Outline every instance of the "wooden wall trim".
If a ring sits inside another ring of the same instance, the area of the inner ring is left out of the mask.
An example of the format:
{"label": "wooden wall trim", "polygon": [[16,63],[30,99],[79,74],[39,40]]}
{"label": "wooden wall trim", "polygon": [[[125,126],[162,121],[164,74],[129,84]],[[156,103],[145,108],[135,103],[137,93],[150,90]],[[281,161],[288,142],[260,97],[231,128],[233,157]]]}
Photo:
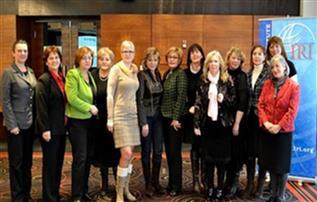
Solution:
{"label": "wooden wall trim", "polygon": [[[14,15],[0,15],[0,66],[0,75],[1,79],[4,69],[9,67],[13,61],[12,56],[12,45],[16,40],[16,16]],[[0,102],[0,112],[2,112],[2,102]],[[0,88],[0,90],[0,96],[2,93]]]}

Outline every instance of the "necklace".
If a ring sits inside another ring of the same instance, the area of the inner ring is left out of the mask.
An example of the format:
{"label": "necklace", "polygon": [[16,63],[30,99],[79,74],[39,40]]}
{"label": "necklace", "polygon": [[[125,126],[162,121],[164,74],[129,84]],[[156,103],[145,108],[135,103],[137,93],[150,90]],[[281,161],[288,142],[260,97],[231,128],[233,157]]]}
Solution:
{"label": "necklace", "polygon": [[108,78],[108,74],[105,75],[105,76],[101,74],[100,70],[99,72],[99,79],[102,81],[106,81]]}

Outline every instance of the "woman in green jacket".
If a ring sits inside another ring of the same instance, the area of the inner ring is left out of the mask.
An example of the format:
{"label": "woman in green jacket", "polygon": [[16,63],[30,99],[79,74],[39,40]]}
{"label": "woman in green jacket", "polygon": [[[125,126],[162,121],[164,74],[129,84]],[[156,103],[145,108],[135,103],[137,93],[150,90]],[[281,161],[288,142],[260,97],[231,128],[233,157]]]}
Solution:
{"label": "woman in green jacket", "polygon": [[86,201],[92,200],[88,194],[88,181],[90,166],[90,158],[92,154],[91,141],[92,143],[92,135],[90,131],[92,131],[92,121],[98,113],[98,109],[94,104],[95,102],[96,86],[93,78],[89,71],[89,70],[92,65],[93,57],[93,53],[91,49],[87,47],[82,47],[76,50],[75,63],[76,68],[69,70],[66,77],[65,89],[68,102],[66,106],[66,116],[68,117],[69,135],[72,148],[73,163],[72,164],[72,201],[79,201],[83,200]]}

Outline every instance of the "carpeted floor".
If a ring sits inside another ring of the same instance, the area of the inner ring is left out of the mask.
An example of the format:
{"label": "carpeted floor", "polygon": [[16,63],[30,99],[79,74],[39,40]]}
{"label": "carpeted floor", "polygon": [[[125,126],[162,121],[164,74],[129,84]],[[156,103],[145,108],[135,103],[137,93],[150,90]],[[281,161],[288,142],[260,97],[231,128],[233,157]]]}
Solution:
{"label": "carpeted floor", "polygon": [[[138,201],[151,202],[165,202],[169,201],[174,202],[196,202],[205,201],[203,195],[194,194],[191,190],[191,168],[188,154],[184,153],[183,168],[183,194],[177,197],[172,198],[167,195],[161,196],[155,196],[152,198],[147,198],[144,194],[144,183],[139,155],[137,154],[133,163],[134,164],[134,168],[130,184],[131,190],[137,197]],[[287,185],[287,202],[302,201],[317,201],[317,185],[305,184],[305,183],[301,186],[296,182],[289,182]],[[114,179],[110,175],[110,186],[113,191],[107,196],[102,196],[100,193],[100,176],[98,168],[92,167],[89,180],[89,193],[98,201],[110,201],[114,194]],[[0,152],[0,202],[5,202],[10,201],[10,194],[8,170],[8,165],[7,154],[4,152]],[[41,153],[35,153],[34,158],[32,172],[33,179],[32,184],[32,198],[36,201],[41,201],[41,192],[42,188],[41,184],[42,180],[41,171]],[[65,160],[63,170],[62,182],[60,190],[62,196],[66,199],[70,199],[71,179],[71,156],[68,152],[65,156]],[[164,159],[161,171],[161,182],[163,186],[166,186],[168,177],[166,161]],[[245,176],[243,172],[240,181],[242,187],[244,187]],[[244,200],[236,198],[231,201],[239,202]]]}

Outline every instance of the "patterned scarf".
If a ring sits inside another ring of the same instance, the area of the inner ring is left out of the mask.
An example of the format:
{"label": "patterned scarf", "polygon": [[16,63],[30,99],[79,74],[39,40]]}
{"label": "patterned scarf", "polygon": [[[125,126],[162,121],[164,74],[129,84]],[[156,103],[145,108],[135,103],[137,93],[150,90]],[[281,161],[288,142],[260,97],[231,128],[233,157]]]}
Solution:
{"label": "patterned scarf", "polygon": [[208,108],[208,115],[213,121],[217,121],[218,113],[218,109],[217,94],[218,96],[217,84],[219,79],[220,73],[218,72],[219,73],[215,76],[213,76],[209,71],[208,74],[208,79],[210,82],[208,94],[209,103]]}

